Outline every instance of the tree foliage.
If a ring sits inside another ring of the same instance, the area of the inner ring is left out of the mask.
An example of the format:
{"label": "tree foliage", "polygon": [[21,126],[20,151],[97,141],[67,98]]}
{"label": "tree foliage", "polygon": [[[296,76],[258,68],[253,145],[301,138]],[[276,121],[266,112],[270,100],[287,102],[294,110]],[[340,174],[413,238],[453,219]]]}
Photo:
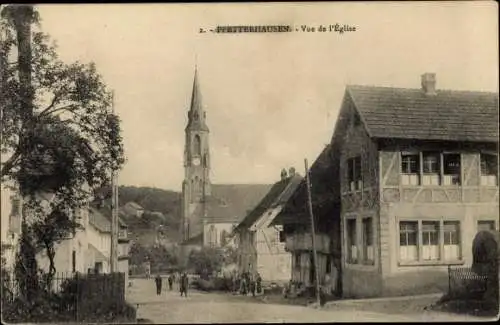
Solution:
{"label": "tree foliage", "polygon": [[204,247],[199,250],[193,250],[189,256],[188,261],[188,267],[196,272],[196,273],[205,278],[212,273],[221,271],[224,266],[232,264],[236,262],[237,255],[235,250],[231,248],[208,247]]}
{"label": "tree foliage", "polygon": [[32,94],[31,114],[24,114],[20,106],[26,99],[21,96],[21,87],[18,76],[18,61],[9,62],[18,48],[14,23],[12,17],[12,6],[5,6],[1,13],[1,25],[4,35],[0,44],[0,51],[2,85],[1,92],[2,126],[1,151],[10,156],[1,166],[2,179],[14,179],[20,182],[23,194],[28,195],[41,189],[56,191],[77,197],[84,184],[88,184],[91,188],[109,183],[109,172],[120,168],[124,161],[123,150],[118,117],[111,111],[112,96],[97,71],[94,63],[85,64],[78,62],[67,64],[58,59],[55,44],[51,44],[49,36],[38,30],[32,32],[31,70],[33,75],[29,87]]}
{"label": "tree foliage", "polygon": [[[116,171],[125,163],[119,119],[112,111],[112,94],[107,88],[94,63],[87,64],[79,62],[67,64],[58,59],[55,43],[51,42],[50,37],[41,31],[40,18],[36,10],[30,5],[9,5],[1,7],[0,18],[0,86],[1,131],[0,150],[2,154],[1,181],[14,183],[24,200],[22,242],[36,250],[41,247],[45,248],[53,266],[54,244],[66,237],[76,226],[72,219],[73,212],[86,205],[94,190],[110,183],[111,171]],[[44,197],[44,193],[50,193],[50,198]],[[51,273],[56,271],[51,267]]]}
{"label": "tree foliage", "polygon": [[161,270],[178,266],[178,253],[174,247],[168,248],[164,246],[159,245],[151,246],[144,246],[139,243],[135,242],[131,245],[129,254],[130,256],[130,265],[141,265],[146,262],[150,262],[151,268],[155,270]]}

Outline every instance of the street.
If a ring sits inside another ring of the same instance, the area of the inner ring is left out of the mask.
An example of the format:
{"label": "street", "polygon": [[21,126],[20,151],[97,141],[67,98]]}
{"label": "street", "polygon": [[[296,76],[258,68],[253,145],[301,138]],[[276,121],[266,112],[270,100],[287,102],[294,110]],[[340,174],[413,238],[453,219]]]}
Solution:
{"label": "street", "polygon": [[133,285],[129,288],[127,300],[138,307],[137,318],[141,318],[154,323],[239,323],[272,322],[278,323],[287,322],[392,322],[451,321],[485,321],[486,319],[428,311],[414,312],[407,314],[394,314],[374,312],[358,309],[338,307],[319,310],[307,307],[262,303],[250,297],[235,296],[223,293],[206,293],[193,290],[189,291],[187,298],[181,297],[176,285],[172,291],[168,291],[166,280],[163,283],[162,294],[157,296],[153,279],[132,279]]}

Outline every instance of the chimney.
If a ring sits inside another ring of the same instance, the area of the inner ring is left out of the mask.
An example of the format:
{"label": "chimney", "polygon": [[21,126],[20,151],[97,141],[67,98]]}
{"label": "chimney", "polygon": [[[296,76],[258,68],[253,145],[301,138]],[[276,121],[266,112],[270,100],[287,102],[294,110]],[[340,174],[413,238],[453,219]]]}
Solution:
{"label": "chimney", "polygon": [[425,73],[421,75],[421,84],[423,92],[427,95],[436,95],[436,78],[435,73]]}
{"label": "chimney", "polygon": [[286,169],[283,168],[281,171],[281,180],[283,180],[287,178],[287,173]]}
{"label": "chimney", "polygon": [[295,176],[295,169],[294,167],[290,167],[289,170],[289,177],[291,177]]}

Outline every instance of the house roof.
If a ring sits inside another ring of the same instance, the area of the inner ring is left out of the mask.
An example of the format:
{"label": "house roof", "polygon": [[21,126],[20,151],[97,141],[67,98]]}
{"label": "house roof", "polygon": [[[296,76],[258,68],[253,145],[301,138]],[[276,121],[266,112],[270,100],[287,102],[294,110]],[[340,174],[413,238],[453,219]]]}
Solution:
{"label": "house roof", "polygon": [[[313,212],[316,220],[321,220],[326,218],[331,219],[331,210],[337,203],[338,197],[335,193],[334,185],[338,178],[335,173],[334,162],[332,158],[332,145],[327,145],[322,151],[311,166],[309,172],[311,187],[311,199],[313,208]],[[302,178],[296,189],[283,206],[284,207],[271,223],[271,225],[284,224],[307,224],[310,222],[307,202],[307,186],[306,179]]]}
{"label": "house roof", "polygon": [[275,183],[261,201],[257,205],[239,224],[235,229],[236,231],[250,227],[268,210],[273,208],[277,206],[285,204],[294,192],[300,183],[302,179],[301,175],[296,174],[296,175],[283,179]]}
{"label": "house roof", "polygon": [[427,95],[420,89],[398,88],[352,85],[346,87],[346,92],[351,98],[370,136],[376,138],[390,138],[451,141],[498,142],[499,128],[498,94],[489,92],[438,90],[435,95]]}
{"label": "house roof", "polygon": [[144,210],[144,208],[137,203],[132,201],[128,202],[127,201],[126,205],[133,208],[137,210]]}
{"label": "house roof", "polygon": [[[90,207],[89,212],[89,223],[97,229],[102,232],[111,232],[111,211],[108,207],[103,207],[98,209],[95,207]],[[120,228],[126,228],[127,226],[121,218],[118,218]]]}

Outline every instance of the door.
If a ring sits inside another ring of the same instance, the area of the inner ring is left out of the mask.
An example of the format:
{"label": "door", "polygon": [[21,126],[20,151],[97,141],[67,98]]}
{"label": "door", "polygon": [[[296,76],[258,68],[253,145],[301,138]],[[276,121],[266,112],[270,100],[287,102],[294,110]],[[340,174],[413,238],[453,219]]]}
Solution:
{"label": "door", "polygon": [[103,269],[103,265],[102,262],[96,262],[95,265],[95,273],[98,274],[102,273]]}

